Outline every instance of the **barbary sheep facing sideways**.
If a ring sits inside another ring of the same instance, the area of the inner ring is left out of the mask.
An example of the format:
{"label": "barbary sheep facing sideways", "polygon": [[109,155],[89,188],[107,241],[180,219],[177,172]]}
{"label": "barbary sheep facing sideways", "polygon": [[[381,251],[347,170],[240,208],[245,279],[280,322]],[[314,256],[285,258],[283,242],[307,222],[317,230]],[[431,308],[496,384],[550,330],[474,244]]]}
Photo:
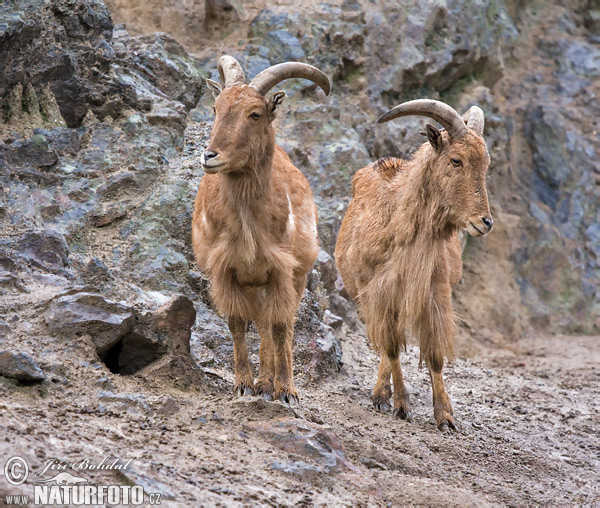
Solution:
{"label": "barbary sheep facing sideways", "polygon": [[454,429],[453,410],[441,376],[445,358],[452,359],[456,327],[450,294],[463,273],[458,231],[465,227],[472,236],[485,236],[492,228],[485,179],[490,160],[483,136],[484,118],[482,110],[474,105],[462,118],[453,108],[441,102],[432,100],[415,100],[397,106],[381,117],[377,123],[408,115],[427,116],[439,122],[445,130],[427,124],[426,133],[429,142],[422,145],[411,160],[384,158],[358,171],[353,180],[353,197],[343,220],[337,242],[335,255],[337,266],[349,294],[356,302],[365,321],[370,342],[381,355],[378,377],[372,396],[373,403],[379,411],[390,410],[390,375],[394,385],[394,415],[403,419],[411,420],[410,396],[404,384],[399,357],[400,350],[406,347],[406,333],[412,333],[419,341],[421,358],[428,367],[432,384],[435,421],[440,430]]}
{"label": "barbary sheep facing sideways", "polygon": [[[298,393],[293,383],[292,346],[294,320],[306,284],[306,280],[318,253],[317,213],[308,181],[276,143],[272,122],[286,92],[280,91],[265,99],[265,94],[281,81],[292,78],[310,79],[329,95],[330,82],[326,75],[310,65],[292,62],[275,65],[260,73],[247,86],[241,66],[232,56],[222,56],[217,64],[224,87],[211,80],[206,81],[215,96],[215,119],[209,143],[201,158],[205,174],[200,183],[195,202],[192,224],[192,245],[197,262],[211,282],[211,296],[219,312],[227,316],[234,343],[235,389],[237,396],[259,394],[269,400],[273,398],[289,403],[298,403]],[[246,330],[249,319],[255,321],[261,337],[259,376],[255,385],[246,344]]]}

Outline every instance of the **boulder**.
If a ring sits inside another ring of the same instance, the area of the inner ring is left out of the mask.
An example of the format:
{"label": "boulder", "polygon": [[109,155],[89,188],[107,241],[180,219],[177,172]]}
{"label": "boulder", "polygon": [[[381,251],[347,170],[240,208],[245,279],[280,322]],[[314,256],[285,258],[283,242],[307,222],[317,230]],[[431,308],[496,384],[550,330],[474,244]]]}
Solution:
{"label": "boulder", "polygon": [[32,357],[27,354],[22,352],[14,353],[4,350],[0,350],[0,375],[9,378],[16,379],[20,381],[43,381],[45,378],[45,374]]}
{"label": "boulder", "polygon": [[50,230],[46,231],[31,232],[24,235],[19,243],[17,248],[21,258],[35,267],[55,273],[62,272],[68,264],[68,257],[69,249],[64,236],[56,231]]}
{"label": "boulder", "polygon": [[90,336],[99,355],[104,354],[133,328],[136,320],[133,308],[123,303],[111,301],[99,294],[85,293],[68,294],[53,299],[46,313],[45,319],[50,330],[65,336],[76,334],[86,334]]}

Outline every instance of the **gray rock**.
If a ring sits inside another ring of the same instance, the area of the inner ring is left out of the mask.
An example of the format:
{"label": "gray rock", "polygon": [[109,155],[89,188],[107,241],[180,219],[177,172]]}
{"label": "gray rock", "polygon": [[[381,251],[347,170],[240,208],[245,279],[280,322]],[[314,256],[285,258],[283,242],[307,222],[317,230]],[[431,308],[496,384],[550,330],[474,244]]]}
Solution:
{"label": "gray rock", "polygon": [[9,325],[2,319],[0,319],[0,337],[7,337],[11,330]]}
{"label": "gray rock", "polygon": [[[325,310],[323,317],[323,322],[328,326],[334,330],[339,330],[344,322],[343,318],[337,315],[333,314],[330,310]],[[340,351],[340,361],[341,359],[341,349]],[[332,346],[335,348],[335,345]],[[337,356],[337,349],[336,354]]]}
{"label": "gray rock", "polygon": [[310,292],[307,291],[298,311],[298,317],[294,330],[294,362],[312,380],[318,380],[339,371],[341,365],[342,351],[341,346],[330,327],[323,323],[323,308],[320,301],[326,298],[319,290],[318,286]]}
{"label": "gray rock", "polygon": [[32,166],[43,168],[52,166],[58,162],[58,156],[56,151],[50,148],[48,141],[42,134],[37,134],[27,140],[15,142],[6,148],[6,161],[15,167]]}
{"label": "gray rock", "polygon": [[157,33],[133,38],[124,39],[128,52],[132,56],[132,66],[162,93],[172,100],[180,102],[188,109],[194,108],[202,93],[204,81],[209,75],[201,66],[199,60],[186,52],[182,45],[166,33]]}
{"label": "gray rock", "polygon": [[600,35],[600,9],[590,9],[585,16],[584,21],[586,26],[592,33],[596,35]]}
{"label": "gray rock", "polygon": [[45,375],[36,362],[27,354],[22,352],[14,353],[5,350],[0,352],[0,376],[15,379],[22,381],[44,381]]}
{"label": "gray rock", "polygon": [[143,335],[158,342],[170,353],[188,355],[190,351],[190,340],[193,326],[196,320],[196,310],[191,300],[183,295],[173,295],[165,304],[154,310],[140,315],[134,330],[136,334]]}
{"label": "gray rock", "polygon": [[125,304],[109,300],[98,294],[88,293],[75,293],[56,298],[52,301],[46,314],[46,321],[50,330],[68,336],[77,333],[90,335],[96,347],[98,354],[102,355],[106,351],[131,330],[136,320],[133,309]]}
{"label": "gray rock", "polygon": [[335,283],[338,275],[334,259],[324,250],[320,248],[315,265],[321,275],[321,279],[325,288],[329,291],[335,290]]}
{"label": "gray rock", "polygon": [[64,117],[69,125],[78,125],[91,104],[109,104],[111,94],[119,94],[119,88],[108,76],[114,53],[109,42],[112,35],[112,22],[107,8],[103,3],[85,0],[75,3],[59,0],[54,0],[37,8],[27,9],[29,2],[19,1],[15,6],[19,16],[0,20],[6,22],[12,37],[0,39],[0,53],[2,57],[3,78],[0,88],[0,96],[5,96],[7,91],[26,76],[28,82],[37,88],[49,84]]}
{"label": "gray rock", "polygon": [[569,67],[584,78],[589,79],[600,76],[600,49],[590,44],[583,44],[571,43],[566,50],[564,54],[565,58],[563,65]]}
{"label": "gray rock", "polygon": [[66,242],[64,236],[56,231],[50,230],[45,231],[26,233],[19,243],[16,248],[22,258],[36,267],[55,273],[62,272],[68,263],[67,259],[69,250]]}
{"label": "gray rock", "polygon": [[299,40],[286,30],[276,30],[266,34],[264,42],[273,52],[279,56],[282,61],[302,61],[305,57],[305,53],[301,45]]}
{"label": "gray rock", "polygon": [[529,110],[524,128],[525,136],[533,154],[534,170],[534,179],[533,184],[540,200],[554,210],[558,201],[560,187],[572,178],[572,168],[568,161],[568,155],[566,151],[566,133],[565,122],[560,112],[551,106],[543,105],[535,105]]}
{"label": "gray rock", "polygon": [[351,477],[351,482],[359,488],[372,490],[375,486],[372,477],[365,472],[362,468],[355,465],[349,460],[342,442],[332,429],[326,426],[293,418],[281,418],[274,421],[253,423],[249,422],[244,425],[245,432],[254,434],[288,454],[288,461],[274,461],[271,466],[275,469],[302,476],[307,481],[330,476],[334,478],[339,475],[347,479]]}
{"label": "gray rock", "polygon": [[98,399],[102,402],[107,403],[119,411],[126,411],[130,413],[142,413],[150,415],[154,413],[153,412],[146,399],[142,394],[119,394],[111,392],[103,391],[98,393]]}

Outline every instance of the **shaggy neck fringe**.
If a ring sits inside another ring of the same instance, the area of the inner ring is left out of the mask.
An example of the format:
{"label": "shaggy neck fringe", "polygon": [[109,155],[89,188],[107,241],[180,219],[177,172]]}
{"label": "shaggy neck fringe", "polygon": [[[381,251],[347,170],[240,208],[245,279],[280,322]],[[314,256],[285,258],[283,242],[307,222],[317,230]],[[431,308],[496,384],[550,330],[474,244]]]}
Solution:
{"label": "shaggy neck fringe", "polygon": [[[380,281],[374,284],[381,284],[370,297],[374,299],[382,299],[383,295],[396,294],[401,299],[388,306],[396,316],[394,320],[401,328],[393,332],[400,336],[417,326],[424,326],[420,323],[424,316],[430,315],[432,306],[431,283],[435,273],[448,269],[443,266],[445,243],[457,229],[450,221],[448,208],[436,187],[437,183],[433,173],[435,168],[427,151],[430,147],[424,146],[417,151],[413,160],[397,162],[404,165],[403,171],[397,172],[392,185],[390,199],[396,199],[396,205],[387,229],[393,248],[389,261],[395,267],[387,273],[396,275],[394,280]],[[397,289],[392,291],[388,288],[389,283]]]}
{"label": "shaggy neck fringe", "polygon": [[411,244],[415,242],[424,246],[423,242],[429,243],[439,240],[447,240],[458,228],[450,222],[448,206],[444,202],[436,186],[439,185],[434,175],[435,170],[431,156],[427,151],[432,149],[427,145],[423,145],[414,155],[412,160],[402,162],[406,167],[405,171],[398,172],[392,187],[393,197],[398,200],[394,215],[390,223],[390,232],[395,240],[395,245],[399,247]]}
{"label": "shaggy neck fringe", "polygon": [[257,232],[256,225],[264,223],[264,216],[268,213],[268,209],[271,198],[272,167],[274,151],[274,141],[270,141],[263,150],[257,150],[258,155],[250,161],[248,167],[241,171],[220,175],[221,181],[220,194],[225,206],[223,210],[229,210],[233,212],[230,216],[228,221],[232,236],[240,238],[244,244],[246,261],[250,264],[255,259],[257,252]]}

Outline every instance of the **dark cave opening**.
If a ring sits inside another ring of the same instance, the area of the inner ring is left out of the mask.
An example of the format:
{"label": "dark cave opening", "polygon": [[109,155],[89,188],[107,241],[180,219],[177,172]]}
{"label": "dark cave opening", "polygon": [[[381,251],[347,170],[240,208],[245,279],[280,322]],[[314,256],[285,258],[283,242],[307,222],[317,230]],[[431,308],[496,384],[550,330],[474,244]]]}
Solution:
{"label": "dark cave opening", "polygon": [[160,358],[166,353],[165,348],[161,345],[148,339],[142,335],[134,333],[129,333],[122,338],[105,353],[102,359],[104,363],[112,373],[122,375],[133,375]]}

